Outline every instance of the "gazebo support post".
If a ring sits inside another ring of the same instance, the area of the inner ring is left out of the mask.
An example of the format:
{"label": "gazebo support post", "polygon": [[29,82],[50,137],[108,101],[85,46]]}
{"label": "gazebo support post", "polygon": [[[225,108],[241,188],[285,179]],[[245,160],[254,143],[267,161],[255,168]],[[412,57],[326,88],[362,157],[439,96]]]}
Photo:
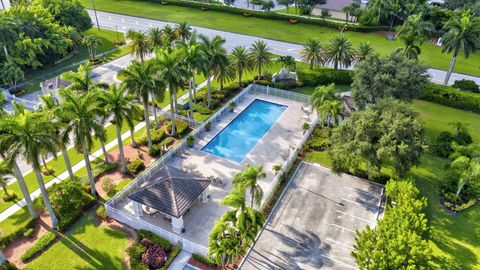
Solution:
{"label": "gazebo support post", "polygon": [[141,217],[143,216],[143,212],[142,205],[139,203],[135,201],[131,201],[133,202],[133,208],[134,212],[137,217]]}
{"label": "gazebo support post", "polygon": [[208,199],[208,188],[206,189],[202,192],[202,201],[203,203],[207,203]]}
{"label": "gazebo support post", "polygon": [[174,232],[179,234],[183,232],[184,228],[184,225],[183,216],[181,216],[178,218],[172,217],[171,221],[172,229]]}

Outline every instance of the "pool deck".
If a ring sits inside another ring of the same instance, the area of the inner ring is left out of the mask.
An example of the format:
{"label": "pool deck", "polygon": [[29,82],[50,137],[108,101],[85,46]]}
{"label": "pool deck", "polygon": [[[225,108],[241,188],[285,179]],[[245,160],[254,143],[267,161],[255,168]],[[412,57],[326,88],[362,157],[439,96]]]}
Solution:
{"label": "pool deck", "polygon": [[[263,190],[267,189],[274,178],[273,166],[282,164],[287,158],[291,150],[290,146],[295,146],[300,142],[303,136],[303,131],[302,127],[305,122],[311,123],[315,118],[315,111],[307,118],[301,107],[307,105],[292,100],[263,94],[248,94],[237,103],[234,112],[225,114],[216,122],[212,124],[210,132],[204,132],[201,140],[197,140],[192,148],[187,150],[185,155],[175,157],[169,162],[170,166],[197,173],[207,177],[211,176],[220,179],[221,183],[213,181],[209,188],[210,200],[206,203],[197,202],[184,217],[185,233],[180,234],[181,237],[206,247],[208,243],[208,237],[215,223],[229,208],[219,204],[233,186],[231,180],[235,173],[239,172],[245,164],[262,165],[267,176],[258,183]],[[259,99],[288,106],[286,110],[246,156],[241,164],[200,150],[220,132],[255,99]],[[163,218],[145,215],[140,218],[172,232],[170,223]],[[126,200],[120,208],[133,214],[132,203]],[[265,199],[269,194],[264,194]]]}

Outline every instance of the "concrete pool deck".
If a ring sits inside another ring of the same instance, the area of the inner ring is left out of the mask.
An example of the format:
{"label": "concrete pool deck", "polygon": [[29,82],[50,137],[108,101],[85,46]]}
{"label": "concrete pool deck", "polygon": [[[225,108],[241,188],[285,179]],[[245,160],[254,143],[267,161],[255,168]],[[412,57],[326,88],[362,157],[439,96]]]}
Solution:
{"label": "concrete pool deck", "polygon": [[[192,148],[186,149],[182,155],[178,155],[169,161],[168,165],[208,177],[213,177],[220,180],[212,183],[209,187],[210,200],[206,203],[197,202],[184,217],[185,232],[177,235],[183,238],[203,246],[207,247],[209,234],[215,223],[229,208],[220,205],[220,201],[227,195],[228,191],[233,188],[231,181],[235,173],[239,172],[245,164],[262,165],[267,176],[259,182],[263,190],[267,190],[274,178],[273,166],[283,164],[291,151],[291,146],[297,145],[303,137],[303,126],[305,122],[311,123],[316,117],[316,112],[311,113],[307,120],[307,115],[302,109],[306,104],[288,99],[274,96],[255,93],[256,94],[247,94],[237,102],[234,112],[225,114],[217,121],[212,123],[210,132],[203,132],[201,140],[197,140]],[[246,156],[241,164],[200,150],[225,127],[255,99],[259,99],[288,106],[288,107],[267,132]],[[170,222],[160,216],[154,217],[146,214],[139,218],[172,233]],[[117,207],[121,210],[133,215],[132,202],[126,199]],[[265,193],[264,198],[269,195]]]}

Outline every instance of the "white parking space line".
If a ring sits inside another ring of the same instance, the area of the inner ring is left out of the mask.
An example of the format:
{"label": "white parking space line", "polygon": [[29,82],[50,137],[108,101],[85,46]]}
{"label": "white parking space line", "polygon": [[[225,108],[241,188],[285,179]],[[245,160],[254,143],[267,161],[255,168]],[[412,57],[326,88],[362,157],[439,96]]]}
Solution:
{"label": "white parking space line", "polygon": [[320,254],[320,256],[324,257],[337,263],[344,265],[349,268],[352,269],[359,269],[356,266],[352,265],[349,264],[336,259],[335,259],[323,254]]}
{"label": "white parking space line", "polygon": [[327,241],[334,243],[347,249],[353,250],[354,248],[352,246],[346,245],[340,242],[334,240],[330,238],[326,238]]}
{"label": "white parking space line", "polygon": [[353,201],[342,197],[342,198],[339,199],[353,204],[354,204],[364,207],[368,208],[377,209],[378,212],[377,205],[374,205],[367,202],[363,202],[363,203],[361,202]]}
{"label": "white parking space line", "polygon": [[368,219],[363,218],[353,215],[349,213],[344,212],[339,210],[336,210],[336,212],[341,213],[341,214],[349,216],[354,218],[371,224],[374,225],[376,224],[376,222],[368,220]]}
{"label": "white parking space line", "polygon": [[379,194],[374,193],[366,191],[360,190],[360,189],[348,186],[344,187],[348,189],[349,189],[365,194],[380,198],[381,195]]}
{"label": "white parking space line", "polygon": [[335,223],[331,223],[330,225],[341,229],[344,230],[354,233],[356,233],[356,231],[352,230],[336,224]]}

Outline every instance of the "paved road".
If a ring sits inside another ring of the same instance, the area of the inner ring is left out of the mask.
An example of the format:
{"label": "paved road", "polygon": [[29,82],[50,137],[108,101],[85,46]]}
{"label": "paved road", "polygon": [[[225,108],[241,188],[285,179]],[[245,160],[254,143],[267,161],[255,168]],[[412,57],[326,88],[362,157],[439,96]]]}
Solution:
{"label": "paved road", "polygon": [[[226,48],[230,51],[236,46],[249,46],[257,40],[262,40],[266,42],[272,50],[273,53],[281,55],[289,55],[294,57],[298,60],[300,60],[300,51],[302,50],[303,46],[299,44],[290,43],[256,37],[211,29],[198,27],[192,27],[199,33],[211,37],[218,35],[223,36],[226,40]],[[121,31],[128,31],[129,29],[133,29],[145,31],[152,27],[162,27],[168,24],[173,24],[167,22],[142,18],[99,11],[98,15],[100,27],[107,29],[114,30],[116,26]],[[432,82],[438,83],[442,83],[447,71],[435,69],[428,69]],[[453,73],[449,82],[453,83],[456,80],[464,79],[473,80],[480,84],[480,77],[471,76],[457,73]],[[87,11],[94,21],[94,14],[92,10],[87,10]]]}

